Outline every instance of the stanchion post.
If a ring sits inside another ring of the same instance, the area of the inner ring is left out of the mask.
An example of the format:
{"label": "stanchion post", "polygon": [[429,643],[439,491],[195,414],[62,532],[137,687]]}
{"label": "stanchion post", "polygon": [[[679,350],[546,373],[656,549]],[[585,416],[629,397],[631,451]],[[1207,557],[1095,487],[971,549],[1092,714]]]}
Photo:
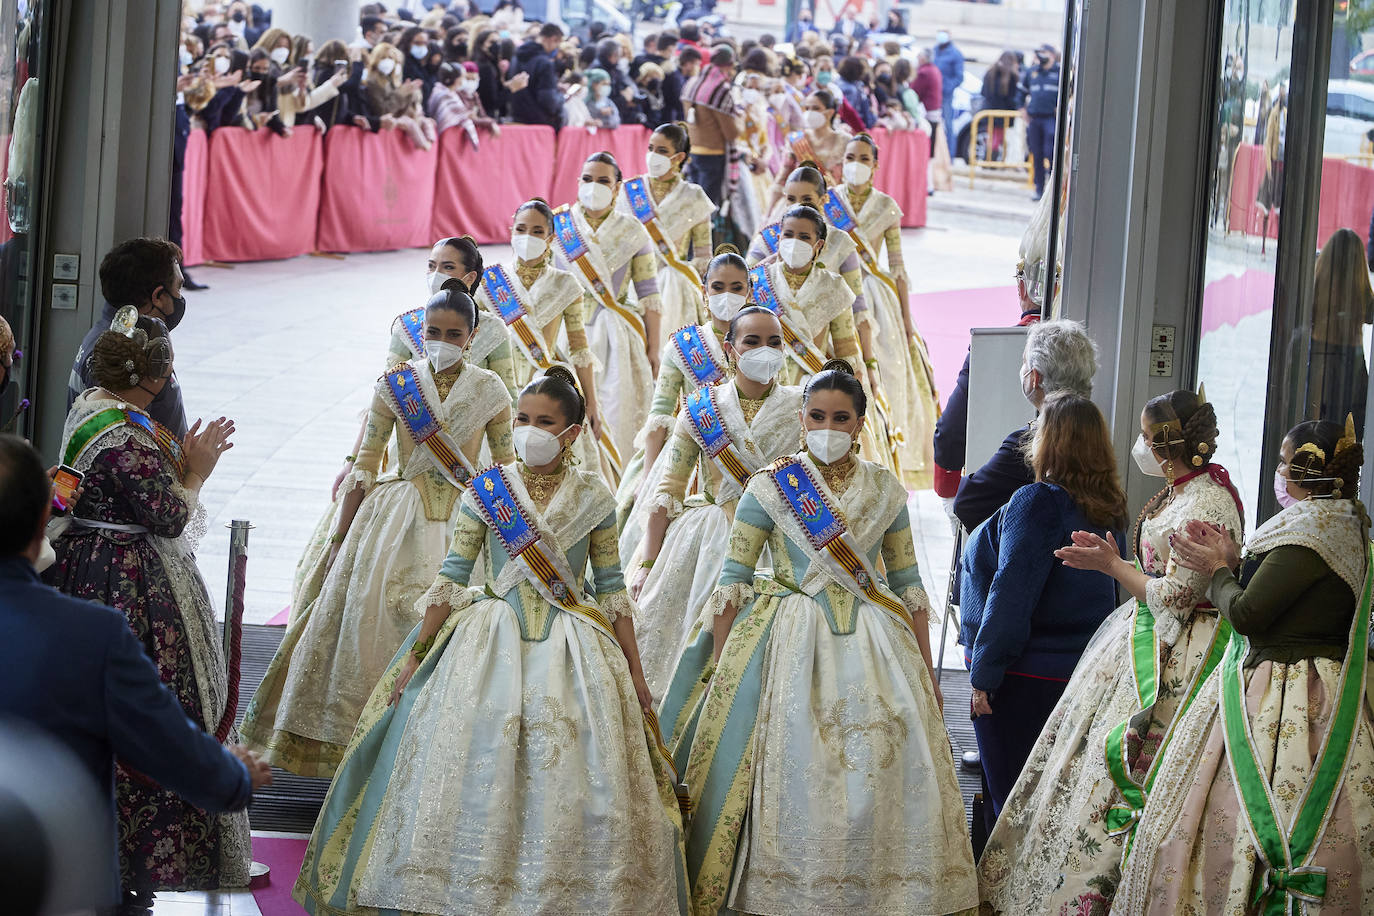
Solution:
{"label": "stanchion post", "polygon": [[953,590],[958,579],[958,573],[965,533],[962,523],[956,522],[954,544],[942,618],[942,623],[938,658],[935,671],[935,680],[937,685],[941,684],[947,632],[952,610],[952,600]]}
{"label": "stanchion post", "polygon": [[235,601],[242,603],[242,593],[237,594],[238,570],[245,557],[249,533],[253,526],[248,520],[235,519],[227,526],[230,530],[230,547],[228,561],[227,581],[223,630],[223,649],[227,663],[231,654],[232,636],[232,624],[236,609],[241,617],[242,608],[235,608]]}

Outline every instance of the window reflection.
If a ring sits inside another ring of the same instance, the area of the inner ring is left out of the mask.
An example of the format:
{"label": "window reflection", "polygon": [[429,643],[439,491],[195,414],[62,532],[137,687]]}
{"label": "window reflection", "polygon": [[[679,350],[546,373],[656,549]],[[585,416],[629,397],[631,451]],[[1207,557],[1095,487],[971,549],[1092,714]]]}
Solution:
{"label": "window reflection", "polygon": [[1292,61],[1291,4],[1228,0],[1223,11],[1222,44],[1217,63],[1217,120],[1215,124],[1199,336],[1198,374],[1217,413],[1220,434],[1216,459],[1230,471],[1244,503],[1247,525],[1253,530],[1260,487],[1269,354],[1275,281],[1277,241],[1283,202],[1288,83]]}

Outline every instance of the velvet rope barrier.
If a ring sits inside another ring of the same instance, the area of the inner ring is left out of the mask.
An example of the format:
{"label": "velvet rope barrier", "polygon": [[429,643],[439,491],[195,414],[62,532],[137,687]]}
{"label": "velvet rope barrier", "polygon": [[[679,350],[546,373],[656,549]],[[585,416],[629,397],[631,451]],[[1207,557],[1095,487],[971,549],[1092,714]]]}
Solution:
{"label": "velvet rope barrier", "polygon": [[235,519],[230,523],[231,539],[224,630],[224,648],[227,664],[227,689],[225,709],[215,733],[216,739],[222,744],[226,742],[237,716],[241,675],[242,647],[242,624],[244,612],[244,597],[246,582],[246,549],[248,534],[252,527],[248,521]]}

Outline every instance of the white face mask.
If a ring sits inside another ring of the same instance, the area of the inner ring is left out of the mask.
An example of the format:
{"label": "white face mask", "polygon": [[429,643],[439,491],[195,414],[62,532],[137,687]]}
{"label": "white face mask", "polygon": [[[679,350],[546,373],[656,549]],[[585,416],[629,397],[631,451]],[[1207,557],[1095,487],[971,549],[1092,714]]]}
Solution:
{"label": "white face mask", "polygon": [[221,56],[214,58],[214,69],[216,73],[222,75],[228,73],[230,66],[230,61],[228,57]]}
{"label": "white face mask", "polygon": [[413,45],[410,50],[411,56],[417,60],[422,60],[428,55],[428,47],[425,45]]}
{"label": "white face mask", "polygon": [[610,91],[610,86],[602,84],[594,88],[594,97],[599,100],[603,100],[609,97]]}
{"label": "white face mask", "polygon": [[841,430],[827,429],[809,430],[806,434],[807,450],[815,457],[827,465],[842,458],[851,449],[853,442],[852,435]]}
{"label": "white face mask", "polygon": [[787,238],[780,241],[778,247],[779,256],[788,267],[798,270],[810,263],[814,259],[815,250],[809,243],[795,238]]}
{"label": "white face mask", "polygon": [[671,158],[660,153],[650,151],[646,157],[646,168],[649,175],[654,178],[661,178],[671,170],[673,164]]}
{"label": "white face mask", "polygon": [[438,372],[444,371],[460,361],[464,351],[462,347],[443,341],[425,340],[425,353],[433,369]]}
{"label": "white face mask", "polygon": [[[562,444],[555,435],[531,425],[513,427],[513,444],[517,455],[527,466],[540,467],[549,465],[557,459],[562,449]],[[558,435],[572,428],[571,425],[563,430]]]}
{"label": "white face mask", "polygon": [[426,280],[428,289],[431,296],[436,295],[442,291],[443,284],[448,280],[451,279],[449,275],[436,271],[426,273]]}
{"label": "white face mask", "polygon": [[825,113],[823,111],[811,110],[805,110],[802,117],[804,127],[811,129],[816,129],[826,124],[827,120]]}
{"label": "white face mask", "polygon": [[873,173],[873,169],[866,164],[856,161],[846,161],[842,168],[842,174],[844,181],[847,185],[860,187],[868,183]]}
{"label": "white face mask", "polygon": [[269,55],[270,59],[280,66],[285,64],[289,57],[289,49],[285,48],[274,48]]}
{"label": "white face mask", "polygon": [[384,76],[389,76],[395,71],[396,63],[393,58],[387,57],[379,61],[376,66],[377,71]]}
{"label": "white face mask", "polygon": [[585,209],[596,212],[606,209],[613,202],[614,194],[612,188],[606,185],[594,182],[583,182],[579,185],[578,194],[579,201]]}
{"label": "white face mask", "polygon": [[1166,476],[1160,464],[1154,456],[1152,451],[1145,442],[1142,433],[1135,441],[1131,451],[1131,455],[1138,469],[1147,476],[1162,478]]}
{"label": "white face mask", "polygon": [[462,90],[471,93],[476,93],[480,84],[480,80],[476,79],[464,79],[461,84]]}
{"label": "white face mask", "polygon": [[191,52],[183,46],[179,53],[179,57],[180,63],[183,68],[189,67],[194,58]]}
{"label": "white face mask", "polygon": [[752,88],[746,88],[742,91],[741,96],[742,103],[746,106],[751,106],[760,100],[761,94],[759,90],[751,87]]}
{"label": "white face mask", "polygon": [[769,96],[769,102],[774,109],[780,109],[785,106],[786,98],[786,94],[780,91],[774,93]]}
{"label": "white face mask", "polygon": [[731,321],[743,306],[746,300],[745,296],[737,293],[725,292],[710,295],[707,300],[709,310],[714,317],[723,321]]}
{"label": "white face mask", "polygon": [[763,384],[771,382],[776,376],[785,361],[785,357],[781,350],[773,347],[757,347],[740,354],[737,359],[737,367],[740,373],[752,381]]}
{"label": "white face mask", "polygon": [[237,37],[241,37],[245,34],[246,28],[246,22],[242,21],[231,21],[228,24],[228,28],[231,33]]}
{"label": "white face mask", "polygon": [[514,234],[512,238],[512,247],[516,256],[522,260],[531,261],[543,256],[548,246],[546,240],[526,234]]}

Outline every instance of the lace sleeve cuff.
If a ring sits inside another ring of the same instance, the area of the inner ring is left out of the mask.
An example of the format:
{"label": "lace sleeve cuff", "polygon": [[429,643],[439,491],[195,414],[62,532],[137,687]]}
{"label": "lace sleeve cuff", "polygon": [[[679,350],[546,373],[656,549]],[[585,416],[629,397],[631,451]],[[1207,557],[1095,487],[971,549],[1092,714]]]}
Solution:
{"label": "lace sleeve cuff", "polygon": [[645,314],[652,312],[657,313],[661,312],[662,306],[660,294],[656,291],[643,296],[639,299],[639,303]]}
{"label": "lace sleeve cuff", "polygon": [[345,477],[340,486],[338,493],[340,498],[356,489],[362,490],[365,496],[372,489],[376,481],[376,474],[358,467],[355,465]]}
{"label": "lace sleeve cuff", "polygon": [[659,430],[663,431],[667,435],[671,435],[677,422],[677,417],[670,414],[663,414],[651,413],[646,420],[640,431],[635,437],[634,444],[637,449],[643,449],[650,434]]}
{"label": "lace sleeve cuff", "polygon": [[416,611],[423,615],[432,607],[448,605],[450,613],[468,607],[472,601],[471,594],[467,587],[443,575],[439,575],[431,586],[415,605]]}
{"label": "lace sleeve cuff", "polygon": [[755,597],[752,582],[741,582],[719,587],[709,596],[703,612],[703,616],[715,617],[725,612],[727,606],[732,606],[736,614]]}
{"label": "lace sleeve cuff", "polygon": [[[867,325],[877,328],[872,311],[866,307],[853,311],[856,330]],[[856,299],[856,304],[862,300]]]}
{"label": "lace sleeve cuff", "polygon": [[910,586],[902,591],[900,597],[909,614],[914,618],[919,614],[929,614],[930,606],[928,595],[922,587],[916,586]]}
{"label": "lace sleeve cuff", "polygon": [[594,356],[589,348],[585,347],[571,351],[569,358],[571,364],[576,367],[590,367],[594,366]]}
{"label": "lace sleeve cuff", "polygon": [[684,509],[683,503],[668,493],[657,493],[652,499],[650,505],[650,509],[656,509],[661,507],[667,509],[669,520],[674,519],[680,515]]}
{"label": "lace sleeve cuff", "polygon": [[611,593],[597,596],[597,604],[599,608],[612,623],[622,617],[635,618],[635,607],[626,590],[622,589]]}

